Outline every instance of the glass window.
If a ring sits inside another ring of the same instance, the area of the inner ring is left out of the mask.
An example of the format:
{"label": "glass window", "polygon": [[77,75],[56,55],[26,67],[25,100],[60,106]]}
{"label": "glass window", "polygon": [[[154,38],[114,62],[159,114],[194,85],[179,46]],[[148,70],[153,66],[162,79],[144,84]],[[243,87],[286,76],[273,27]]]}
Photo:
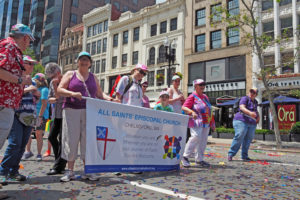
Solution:
{"label": "glass window", "polygon": [[101,21],[98,25],[98,34],[102,33],[102,31],[103,23]]}
{"label": "glass window", "polygon": [[99,73],[100,71],[100,60],[97,60],[96,63],[96,72],[94,73]]}
{"label": "glass window", "polygon": [[95,72],[95,62],[93,62],[91,68],[90,67],[90,72],[93,73]]}
{"label": "glass window", "polygon": [[211,49],[221,48],[221,43],[222,45],[221,38],[221,30],[216,31],[212,32],[211,33]]}
{"label": "glass window", "polygon": [[196,11],[196,26],[201,26],[206,24],[206,12],[204,7],[203,9],[201,9]]}
{"label": "glass window", "polygon": [[281,6],[286,5],[292,3],[292,0],[280,0],[279,6],[280,5]]}
{"label": "glass window", "polygon": [[104,31],[105,33],[108,29],[108,20],[105,20],[104,23]]}
{"label": "glass window", "polygon": [[123,34],[123,44],[127,44],[128,42],[128,31],[124,31]]}
{"label": "glass window", "polygon": [[152,26],[151,24],[151,36],[155,36],[157,33],[157,24],[153,24]]}
{"label": "glass window", "polygon": [[147,75],[147,78],[148,86],[154,86],[154,71],[150,71]]}
{"label": "glass window", "polygon": [[100,86],[101,88],[103,92],[104,90],[105,79],[101,79],[100,84]]}
{"label": "glass window", "polygon": [[103,53],[106,52],[107,48],[107,38],[104,38],[103,40],[103,44],[102,51]]}
{"label": "glass window", "polygon": [[262,11],[267,10],[271,8],[273,8],[273,0],[265,0],[263,1],[262,2]]}
{"label": "glass window", "polygon": [[54,6],[55,2],[55,0],[48,0],[48,2],[47,9],[48,9]]}
{"label": "glass window", "polygon": [[86,52],[90,53],[90,43],[88,43],[86,47]]}
{"label": "glass window", "polygon": [[96,42],[92,42],[92,46],[91,55],[95,55],[96,53]]}
{"label": "glass window", "polygon": [[112,59],[112,69],[115,69],[117,66],[117,56],[113,56]]}
{"label": "glass window", "polygon": [[[176,71],[176,67],[175,69],[174,67],[170,69],[171,70],[170,74],[170,78],[169,78],[168,74],[169,76],[169,69],[168,68],[167,71],[167,75],[166,73],[167,78],[167,82],[168,84],[170,79],[171,80],[171,79],[173,75]],[[172,82],[170,82],[170,83],[171,83]]]}
{"label": "glass window", "polygon": [[134,28],[133,42],[134,41],[138,41],[139,39],[139,32],[140,28],[138,27]]}
{"label": "glass window", "polygon": [[123,6],[123,12],[125,12],[129,10],[127,6]]}
{"label": "glass window", "polygon": [[132,0],[135,5],[138,5],[138,0]]}
{"label": "glass window", "polygon": [[87,37],[91,37],[92,31],[92,27],[90,25],[88,28]]}
{"label": "glass window", "polygon": [[114,2],[113,5],[118,9],[116,10],[120,10],[120,3],[118,2]]}
{"label": "glass window", "polygon": [[171,18],[170,25],[170,31],[178,30],[177,29],[177,18],[173,18],[172,20]]}
{"label": "glass window", "polygon": [[292,17],[290,17],[286,18],[280,19],[281,25],[281,33],[282,37],[286,38],[287,37],[293,37],[293,32]]}
{"label": "glass window", "polygon": [[165,22],[161,22],[160,25],[160,34],[166,33],[167,29],[167,21],[163,21]]}
{"label": "glass window", "polygon": [[238,15],[239,13],[239,0],[228,0],[228,11],[231,16]]}
{"label": "glass window", "polygon": [[134,51],[133,53],[132,64],[134,65],[138,63],[138,51]]}
{"label": "glass window", "polygon": [[156,81],[156,85],[159,86],[164,85],[165,77],[165,70],[163,69],[159,70],[157,70]]}
{"label": "glass window", "polygon": [[66,58],[65,62],[66,60],[65,64],[68,65],[69,63],[69,54],[68,56],[67,54]]}
{"label": "glass window", "polygon": [[221,13],[222,15],[220,8],[221,10],[221,4],[217,4],[212,6],[211,7],[211,15],[213,16],[212,18],[212,22],[222,21],[221,20]]}
{"label": "glass window", "polygon": [[229,60],[229,76],[230,80],[237,79],[245,79],[246,77],[246,67],[245,56],[238,56],[234,57],[230,57]]}
{"label": "glass window", "polygon": [[113,35],[113,47],[117,47],[118,45],[118,34],[114,34],[116,35]]}
{"label": "glass window", "polygon": [[294,73],[294,53],[292,52],[286,52],[281,54],[282,62],[282,72],[283,74],[290,73]]}
{"label": "glass window", "polygon": [[238,45],[240,40],[239,33],[239,27],[231,27],[233,28],[228,28],[227,39],[227,45],[229,46],[234,45]]}
{"label": "glass window", "polygon": [[148,65],[156,64],[155,63],[155,49],[153,46],[151,49],[150,47],[149,54],[149,58]]}
{"label": "glass window", "polygon": [[268,74],[274,74],[276,73],[275,64],[275,56],[273,55],[265,55],[264,58],[264,67]]}
{"label": "glass window", "polygon": [[122,54],[122,67],[126,67],[127,65],[127,54]]}
{"label": "glass window", "polygon": [[71,19],[70,19],[72,23],[77,24],[77,15],[73,13],[71,13]]}
{"label": "glass window", "polygon": [[270,22],[262,23],[264,35],[265,34],[269,36],[272,37],[273,40],[274,36],[274,22],[272,21]]}
{"label": "glass window", "polygon": [[166,54],[165,56],[166,49],[164,45],[161,45],[159,48],[159,54],[158,63],[161,63],[166,62]]}
{"label": "glass window", "polygon": [[78,6],[79,0],[72,0],[72,6],[77,8]]}
{"label": "glass window", "polygon": [[99,40],[97,42],[97,54],[100,54],[101,52],[101,42],[103,41]]}
{"label": "glass window", "polygon": [[93,36],[96,35],[97,35],[98,31],[98,24],[94,24],[96,25],[93,25]]}
{"label": "glass window", "polygon": [[200,34],[202,35],[197,35],[195,39],[196,42],[195,49],[196,52],[205,51],[205,34]]}
{"label": "glass window", "polygon": [[101,73],[105,72],[106,64],[106,59],[102,59],[101,69]]}
{"label": "glass window", "polygon": [[205,66],[204,62],[200,62],[196,63],[193,63],[189,64],[188,73],[188,84],[192,86],[193,80],[197,79],[201,79],[205,80],[205,75],[204,66]]}

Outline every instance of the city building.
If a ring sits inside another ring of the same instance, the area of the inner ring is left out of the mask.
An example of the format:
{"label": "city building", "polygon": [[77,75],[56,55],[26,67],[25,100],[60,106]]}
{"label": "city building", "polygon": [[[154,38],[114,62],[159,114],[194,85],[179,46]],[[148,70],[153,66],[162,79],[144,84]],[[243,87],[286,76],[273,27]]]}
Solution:
{"label": "city building", "polygon": [[0,39],[2,39],[8,37],[10,30],[12,25],[19,23],[22,23],[28,25],[29,23],[31,0],[17,0],[19,1],[13,0],[2,0],[0,3],[0,29],[1,27]]}
{"label": "city building", "polygon": [[162,89],[167,88],[167,84],[168,64],[165,55],[165,49],[164,42],[167,37],[169,41],[177,45],[175,55],[175,63],[171,67],[171,72],[183,72],[184,27],[185,7],[185,0],[171,0],[164,3],[144,8],[135,13],[129,12],[122,13],[119,19],[113,21],[109,20],[111,9],[110,5],[98,8],[83,16],[84,27],[84,36],[83,49],[91,53],[94,63],[91,69],[100,79],[104,92],[109,93],[118,75],[126,75],[130,73],[134,66],[138,63],[143,63],[148,65],[149,71],[148,75],[143,79],[147,80],[149,85],[147,95],[151,102],[157,101],[159,93]]}

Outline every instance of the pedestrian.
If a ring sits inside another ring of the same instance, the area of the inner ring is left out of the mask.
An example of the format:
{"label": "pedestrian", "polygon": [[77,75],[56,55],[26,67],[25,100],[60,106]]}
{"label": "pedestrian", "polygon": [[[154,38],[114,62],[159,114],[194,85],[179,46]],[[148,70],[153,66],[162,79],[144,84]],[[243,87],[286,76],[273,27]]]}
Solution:
{"label": "pedestrian", "polygon": [[239,107],[238,111],[235,115],[233,121],[233,126],[235,131],[235,135],[232,142],[230,149],[228,153],[228,161],[232,161],[233,158],[239,150],[239,149],[242,144],[242,148],[241,157],[243,161],[251,161],[251,160],[248,155],[248,151],[252,140],[253,139],[255,134],[256,126],[260,119],[257,109],[258,101],[254,98],[256,97],[258,93],[258,89],[256,88],[251,88],[248,95],[241,98],[239,102]]}
{"label": "pedestrian", "polygon": [[22,51],[25,51],[28,46],[29,48],[30,41],[34,40],[33,36],[29,27],[25,25],[21,24],[17,24],[11,27],[11,31],[8,38],[4,39],[0,41],[0,150],[5,142],[12,126],[14,119],[14,110],[18,109],[20,102],[22,98],[24,85],[31,84],[31,79],[30,75],[23,75],[22,73],[25,69],[23,63]]}
{"label": "pedestrian", "polygon": [[48,139],[52,146],[54,155],[55,157],[55,161],[53,166],[47,174],[47,175],[51,175],[62,174],[65,169],[67,161],[61,157],[62,143],[62,107],[64,99],[64,97],[58,95],[57,90],[57,89],[62,77],[61,70],[60,66],[56,63],[52,62],[46,65],[45,70],[46,77],[50,78],[51,80],[49,88],[49,94],[48,99],[50,104],[54,105],[53,113],[54,117],[52,126],[50,127],[50,131]]}
{"label": "pedestrian", "polygon": [[143,96],[142,100],[143,102],[143,107],[148,108],[150,108],[149,98],[145,95],[148,85],[148,83],[149,82],[145,81],[141,84],[142,88]]}
{"label": "pedestrian", "polygon": [[170,96],[169,103],[173,106],[175,114],[176,113],[182,114],[182,106],[184,102],[185,99],[182,93],[179,89],[181,78],[180,76],[176,75],[175,74],[172,78],[172,84],[170,88],[168,90]]}
{"label": "pedestrian", "polygon": [[[80,144],[80,156],[85,164],[86,140],[86,100],[82,99],[83,96],[93,98],[105,99],[108,100],[113,101],[113,99],[102,92],[98,78],[93,73],[89,72],[92,62],[92,58],[88,52],[80,52],[77,59],[78,70],[72,71],[68,71],[62,78],[57,90],[58,95],[66,97],[63,106],[62,117],[63,121],[62,130],[62,157],[68,162],[68,169],[60,180],[63,182],[67,182],[71,180],[75,179],[74,168],[75,161],[77,158],[79,142]],[[94,174],[84,174],[81,176],[83,179],[96,180],[100,179]]]}
{"label": "pedestrian", "polygon": [[[6,182],[6,178],[13,179],[17,181],[26,181],[26,176],[19,174],[19,165],[27,143],[36,120],[36,108],[35,103],[37,98],[39,98],[40,94],[35,86],[31,85],[25,85],[24,91],[22,97],[19,108],[15,110],[14,119],[12,127],[9,135],[8,136],[8,145],[5,151],[0,167],[0,178],[2,181],[2,183]],[[34,64],[38,63],[29,56],[24,56],[23,60],[25,69],[24,74],[29,75],[32,73]]]}
{"label": "pedestrian", "polygon": [[156,104],[154,108],[154,110],[160,110],[170,112],[174,112],[172,105],[169,104],[169,92],[167,91],[162,91],[159,96],[159,99],[160,103]]}
{"label": "pedestrian", "polygon": [[215,124],[212,113],[212,107],[207,96],[203,93],[205,89],[206,83],[201,79],[197,79],[193,81],[193,84],[195,91],[187,98],[182,107],[182,109],[185,113],[190,115],[191,117],[189,121],[189,124],[191,135],[186,145],[184,152],[183,157],[181,161],[184,167],[190,167],[190,163],[188,159],[194,152],[196,149],[195,158],[195,163],[203,167],[207,167],[211,165],[202,159],[204,159],[204,152],[207,144],[207,140],[210,128],[215,131]]}
{"label": "pedestrian", "polygon": [[[48,102],[48,95],[49,91],[45,76],[43,73],[38,73],[32,78],[35,80],[38,89],[41,94],[41,96],[36,106],[37,108],[37,122],[35,134],[37,143],[37,153],[36,160],[41,162],[42,158],[42,157],[41,153],[43,145],[43,136],[45,129],[46,124],[48,119],[49,119],[49,108],[50,106]],[[31,143],[32,139],[30,138],[26,147],[26,151],[24,154],[23,159],[27,159],[33,156],[33,154],[31,151]]]}

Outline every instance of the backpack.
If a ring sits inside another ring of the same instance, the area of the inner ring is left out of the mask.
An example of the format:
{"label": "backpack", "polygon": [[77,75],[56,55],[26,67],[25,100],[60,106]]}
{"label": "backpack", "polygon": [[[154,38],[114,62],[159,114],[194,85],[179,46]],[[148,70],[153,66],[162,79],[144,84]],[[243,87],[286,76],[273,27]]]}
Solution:
{"label": "backpack", "polygon": [[127,91],[128,93],[128,91],[133,84],[133,80],[131,76],[128,76],[129,80],[128,79],[128,83],[125,88],[122,97],[121,95],[121,99],[122,101],[123,97],[126,93]]}
{"label": "backpack", "polygon": [[[239,106],[241,98],[242,97],[238,97],[236,102],[234,103],[233,108],[234,113],[240,112],[239,111]],[[247,103],[248,105],[249,98],[248,96],[247,99]]]}

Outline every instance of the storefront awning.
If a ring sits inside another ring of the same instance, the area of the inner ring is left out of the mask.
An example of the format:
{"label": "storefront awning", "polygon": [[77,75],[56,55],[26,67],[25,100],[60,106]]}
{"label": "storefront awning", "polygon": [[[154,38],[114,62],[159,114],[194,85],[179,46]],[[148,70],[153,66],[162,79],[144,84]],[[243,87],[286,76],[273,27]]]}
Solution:
{"label": "storefront awning", "polygon": [[217,105],[218,107],[227,106],[233,106],[235,103],[236,102],[240,99],[239,98],[235,98],[237,99],[230,100],[223,103]]}
{"label": "storefront awning", "polygon": [[[279,96],[275,98],[274,97],[274,102],[275,104],[280,103],[293,103],[300,102],[300,99],[290,97],[284,96]],[[269,101],[265,101],[261,103],[261,105],[265,105],[269,104]]]}

